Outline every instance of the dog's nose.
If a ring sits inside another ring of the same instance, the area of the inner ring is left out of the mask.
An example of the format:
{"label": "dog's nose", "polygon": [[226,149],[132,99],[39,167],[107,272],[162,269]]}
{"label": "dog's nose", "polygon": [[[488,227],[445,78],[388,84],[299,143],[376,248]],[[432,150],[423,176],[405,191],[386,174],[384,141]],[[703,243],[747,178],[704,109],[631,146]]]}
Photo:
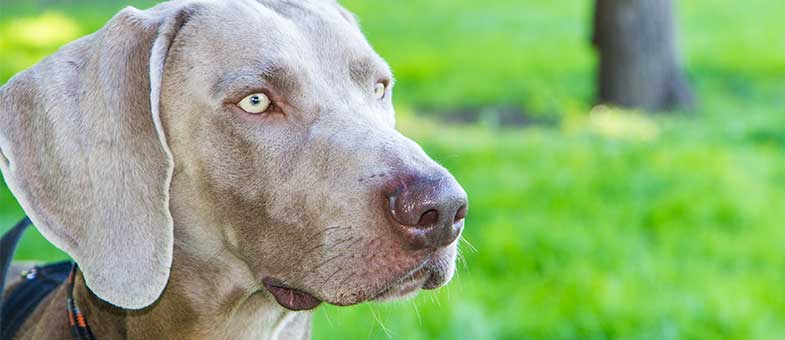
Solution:
{"label": "dog's nose", "polygon": [[390,182],[386,194],[390,215],[397,225],[395,227],[411,247],[416,249],[429,248],[440,248],[451,244],[459,236],[464,224],[468,200],[465,192],[451,176],[441,175],[432,177],[414,176],[402,178],[397,178]]}

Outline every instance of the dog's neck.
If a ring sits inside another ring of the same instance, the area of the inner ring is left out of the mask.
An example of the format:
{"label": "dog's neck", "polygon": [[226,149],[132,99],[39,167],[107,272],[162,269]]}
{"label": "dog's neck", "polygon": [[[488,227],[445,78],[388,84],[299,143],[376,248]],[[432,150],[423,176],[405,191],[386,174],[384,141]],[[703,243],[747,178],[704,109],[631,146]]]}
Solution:
{"label": "dog's neck", "polygon": [[179,261],[176,255],[171,279],[161,298],[151,307],[138,311],[129,311],[116,308],[99,299],[87,289],[80,274],[74,288],[74,296],[97,338],[106,339],[263,339],[307,338],[310,333],[310,313],[285,311],[265,292],[253,292],[234,281],[230,273],[222,273],[207,263],[187,263],[193,260]]}
{"label": "dog's neck", "polygon": [[[207,233],[200,235],[193,232],[204,227],[195,224],[199,218],[188,217],[177,214],[178,209],[172,206],[175,222],[175,243],[171,276],[164,292],[158,301],[152,306],[140,311],[121,310],[104,302],[88,291],[81,276],[77,280],[74,290],[75,299],[84,313],[95,335],[102,339],[269,339],[310,338],[310,312],[291,312],[281,307],[260,284],[256,282],[247,267],[229,251],[222,250],[220,237]],[[205,238],[197,240],[190,239],[196,235]],[[194,223],[187,226],[187,233],[183,223]]]}

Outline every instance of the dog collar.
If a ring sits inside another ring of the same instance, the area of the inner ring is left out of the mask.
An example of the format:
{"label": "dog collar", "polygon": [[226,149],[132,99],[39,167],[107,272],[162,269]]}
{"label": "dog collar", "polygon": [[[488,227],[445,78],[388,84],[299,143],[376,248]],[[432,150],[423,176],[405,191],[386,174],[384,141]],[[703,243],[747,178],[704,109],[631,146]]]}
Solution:
{"label": "dog collar", "polygon": [[72,335],[75,340],[95,340],[91,330],[86,319],[80,310],[76,301],[73,297],[74,284],[76,276],[79,267],[74,263],[67,281],[67,296],[66,305],[69,325]]}

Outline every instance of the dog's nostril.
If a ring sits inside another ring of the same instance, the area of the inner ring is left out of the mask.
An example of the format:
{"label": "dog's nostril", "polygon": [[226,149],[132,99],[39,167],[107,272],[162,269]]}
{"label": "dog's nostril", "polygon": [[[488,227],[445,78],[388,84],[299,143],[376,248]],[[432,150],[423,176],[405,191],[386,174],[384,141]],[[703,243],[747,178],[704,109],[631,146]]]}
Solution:
{"label": "dog's nostril", "polygon": [[454,218],[454,223],[457,223],[464,219],[466,215],[467,211],[467,207],[464,203],[458,210]]}
{"label": "dog's nostril", "polygon": [[465,193],[453,178],[449,176],[436,174],[431,177],[419,176],[397,177],[392,179],[387,183],[382,192],[387,201],[388,216],[395,222],[392,227],[403,238],[406,246],[412,249],[436,249],[448,246],[460,235],[463,227],[462,220],[466,217],[468,205]]}
{"label": "dog's nostril", "polygon": [[429,227],[434,225],[438,222],[439,214],[437,210],[432,209],[427,211],[422,215],[421,216],[419,222],[418,220],[417,226],[425,228],[425,227]]}

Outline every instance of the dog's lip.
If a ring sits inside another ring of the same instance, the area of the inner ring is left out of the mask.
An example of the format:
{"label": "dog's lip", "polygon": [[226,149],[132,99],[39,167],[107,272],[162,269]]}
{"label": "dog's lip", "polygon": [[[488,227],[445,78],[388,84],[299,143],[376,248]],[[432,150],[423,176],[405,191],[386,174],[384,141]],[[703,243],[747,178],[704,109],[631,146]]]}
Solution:
{"label": "dog's lip", "polygon": [[310,310],[320,305],[322,301],[307,292],[297,289],[288,287],[278,280],[270,277],[268,277],[263,280],[264,285],[280,305],[289,310],[296,311]]}
{"label": "dog's lip", "polygon": [[339,306],[348,306],[357,304],[367,301],[383,302],[403,298],[421,289],[436,289],[444,284],[444,278],[437,273],[441,272],[435,267],[431,256],[427,256],[422,262],[390,281],[375,292],[358,298],[345,301],[320,298],[300,289],[290,287],[282,281],[272,277],[266,277],[262,281],[266,288],[281,306],[292,311],[300,311],[314,309],[323,302]]}
{"label": "dog's lip", "polygon": [[381,301],[394,299],[406,296],[413,292],[423,288],[424,284],[430,280],[431,272],[427,267],[428,260],[423,262],[423,263],[394,280],[384,287],[369,300],[374,301]]}

